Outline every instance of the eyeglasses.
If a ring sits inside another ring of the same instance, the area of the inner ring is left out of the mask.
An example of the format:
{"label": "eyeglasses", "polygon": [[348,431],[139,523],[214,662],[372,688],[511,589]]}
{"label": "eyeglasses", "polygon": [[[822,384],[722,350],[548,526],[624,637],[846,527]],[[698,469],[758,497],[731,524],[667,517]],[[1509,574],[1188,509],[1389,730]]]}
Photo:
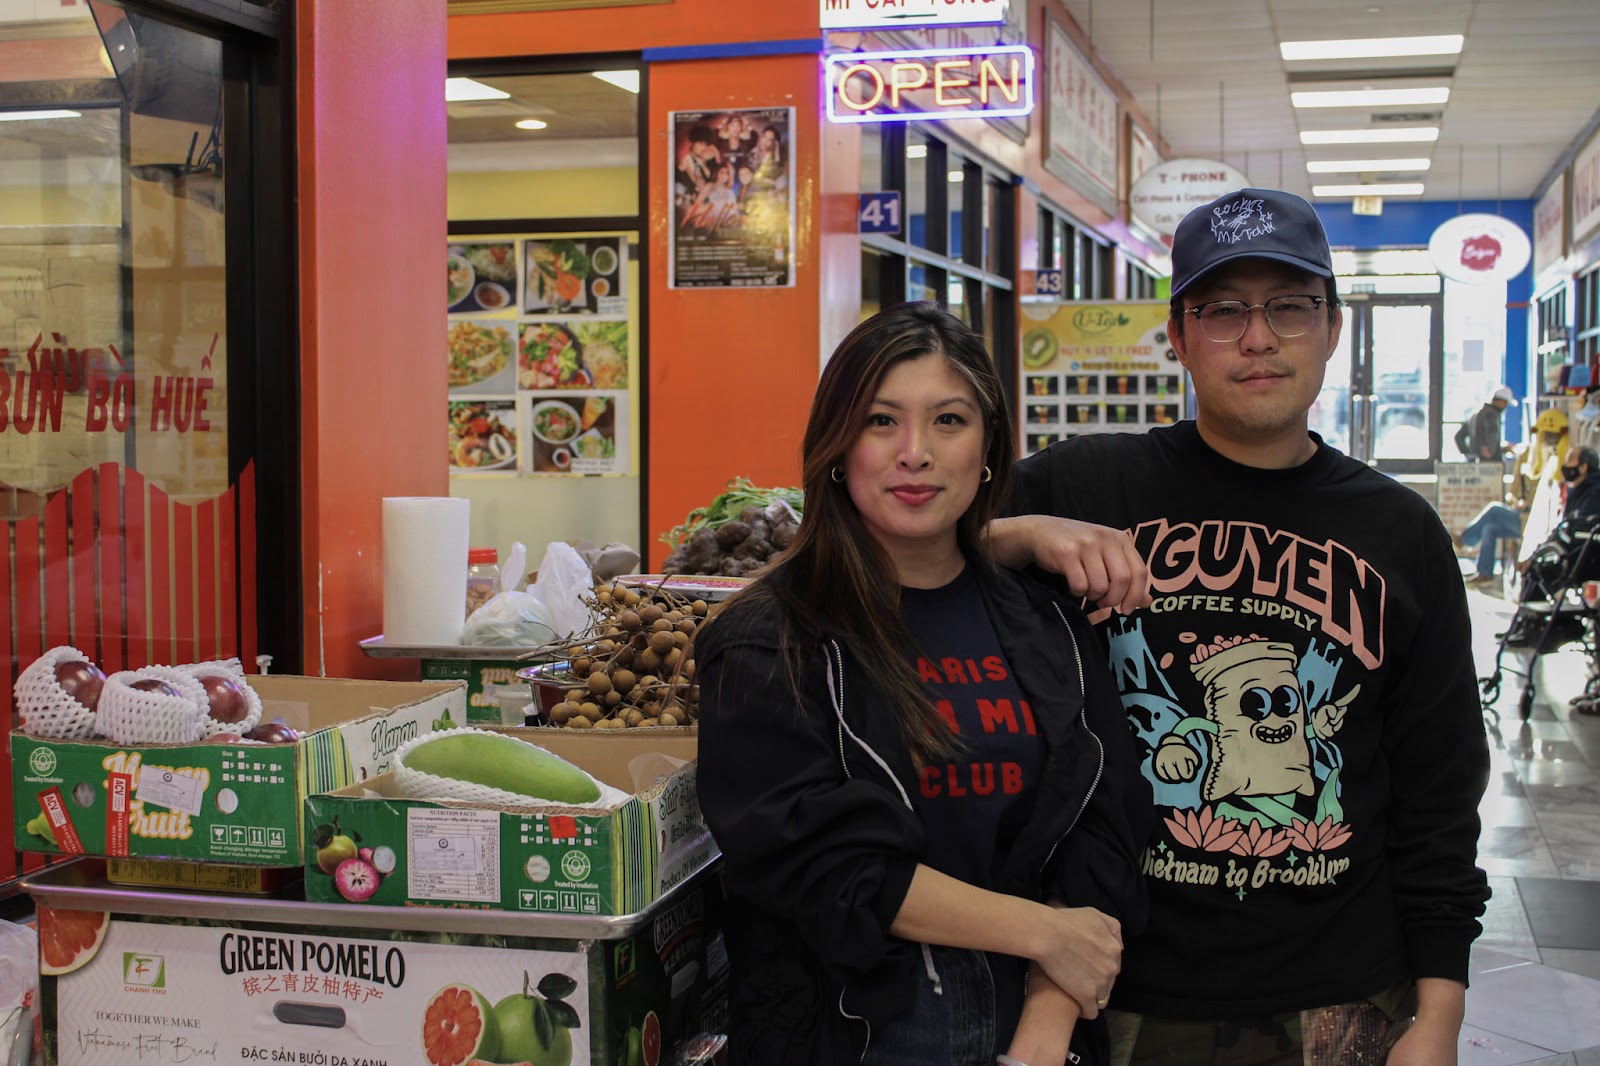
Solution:
{"label": "eyeglasses", "polygon": [[1272,298],[1262,304],[1251,305],[1235,300],[1212,301],[1184,311],[1199,320],[1202,333],[1212,342],[1227,343],[1239,340],[1245,332],[1251,312],[1259,308],[1263,310],[1269,327],[1280,338],[1290,338],[1304,335],[1316,325],[1321,306],[1328,301],[1323,297],[1304,295],[1286,295]]}

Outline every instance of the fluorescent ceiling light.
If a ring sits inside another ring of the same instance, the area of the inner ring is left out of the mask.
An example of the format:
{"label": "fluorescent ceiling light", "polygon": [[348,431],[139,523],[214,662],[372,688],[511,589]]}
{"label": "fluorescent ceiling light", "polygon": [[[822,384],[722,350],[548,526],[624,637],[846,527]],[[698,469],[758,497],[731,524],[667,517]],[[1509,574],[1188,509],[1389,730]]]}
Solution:
{"label": "fluorescent ceiling light", "polygon": [[534,118],[530,118],[519,121],[515,123],[516,128],[526,130],[539,130],[547,128],[548,123],[542,120]]}
{"label": "fluorescent ceiling light", "polygon": [[1388,129],[1358,129],[1311,131],[1302,131],[1299,136],[1301,143],[1305,145],[1373,143],[1409,143],[1438,141],[1439,127],[1411,127]]}
{"label": "fluorescent ceiling light", "polygon": [[494,88],[468,78],[447,78],[445,85],[445,97],[447,102],[461,102],[506,99],[510,97],[509,93]]}
{"label": "fluorescent ceiling light", "polygon": [[611,71],[594,71],[592,75],[601,80],[635,94],[640,93],[640,72],[636,70],[615,70]]}
{"label": "fluorescent ceiling light", "polygon": [[1397,158],[1395,159],[1367,159],[1308,161],[1306,165],[1308,173],[1359,173],[1383,171],[1424,171],[1430,169],[1431,161],[1425,158]]}
{"label": "fluorescent ceiling light", "polygon": [[1361,184],[1331,185],[1314,185],[1312,189],[1314,196],[1325,197],[1392,196],[1421,196],[1425,188],[1424,183]]}
{"label": "fluorescent ceiling light", "polygon": [[964,181],[964,171],[960,170],[952,170],[948,172],[948,180],[952,183],[960,183]]}
{"label": "fluorescent ceiling light", "polygon": [[921,159],[927,156],[928,150],[926,144],[908,144],[906,150],[906,157],[910,159]]}
{"label": "fluorescent ceiling light", "polygon": [[15,111],[0,111],[0,121],[19,121],[61,119],[82,117],[80,112],[69,110],[19,110]]}
{"label": "fluorescent ceiling light", "polygon": [[1414,89],[1383,89],[1291,92],[1291,102],[1295,108],[1437,105],[1447,103],[1450,91],[1446,86]]}
{"label": "fluorescent ceiling light", "polygon": [[1461,35],[1427,36],[1284,42],[1279,47],[1284,61],[1460,54],[1465,38]]}

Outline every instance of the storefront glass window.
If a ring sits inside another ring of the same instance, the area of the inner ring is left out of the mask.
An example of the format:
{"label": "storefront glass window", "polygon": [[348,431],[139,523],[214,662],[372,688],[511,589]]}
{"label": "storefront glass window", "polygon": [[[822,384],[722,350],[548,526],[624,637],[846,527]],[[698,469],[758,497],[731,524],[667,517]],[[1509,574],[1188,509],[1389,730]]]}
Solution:
{"label": "storefront glass window", "polygon": [[908,130],[906,137],[906,186],[905,193],[906,233],[908,242],[928,248],[926,232],[928,203],[927,189],[928,153],[927,139],[918,130]]}
{"label": "storefront glass window", "polygon": [[881,191],[886,188],[884,176],[882,133],[877,124],[868,123],[860,125],[861,137],[860,158],[861,192]]}
{"label": "storefront glass window", "polygon": [[963,224],[966,184],[965,160],[958,154],[950,151],[947,157],[947,196],[949,227],[949,257],[957,261],[966,261],[964,242]]}
{"label": "storefront glass window", "polygon": [[254,541],[253,473],[230,439],[230,384],[222,43],[140,13],[95,3],[64,5],[45,22],[17,21],[0,8],[1,97],[9,121],[0,124],[0,166],[8,191],[0,202],[0,500],[13,577],[0,585],[0,628],[14,635],[16,661],[28,662],[49,646],[70,642],[109,670],[152,662],[187,662],[253,652],[254,560],[243,557],[240,544]]}

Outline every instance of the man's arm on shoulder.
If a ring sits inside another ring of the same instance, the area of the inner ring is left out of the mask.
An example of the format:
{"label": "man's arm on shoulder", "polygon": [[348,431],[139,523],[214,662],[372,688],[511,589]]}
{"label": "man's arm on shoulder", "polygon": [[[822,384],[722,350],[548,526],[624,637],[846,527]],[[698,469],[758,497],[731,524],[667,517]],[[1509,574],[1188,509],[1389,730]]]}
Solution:
{"label": "man's arm on shoulder", "polygon": [[1010,496],[1003,508],[1008,517],[992,521],[985,531],[985,549],[999,565],[1021,570],[1033,567],[1061,577],[1070,592],[1102,608],[1111,608],[1125,614],[1149,604],[1147,569],[1135,550],[1131,536],[1120,530],[1075,519],[1070,501],[1055,480],[1052,465],[1066,459],[1059,444],[1016,463],[1012,469]]}

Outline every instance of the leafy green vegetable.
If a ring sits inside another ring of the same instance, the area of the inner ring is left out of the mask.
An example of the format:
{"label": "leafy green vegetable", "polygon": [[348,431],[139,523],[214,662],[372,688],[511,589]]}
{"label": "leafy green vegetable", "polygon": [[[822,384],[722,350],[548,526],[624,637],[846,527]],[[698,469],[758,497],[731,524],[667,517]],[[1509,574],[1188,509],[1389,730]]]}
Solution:
{"label": "leafy green vegetable", "polygon": [[694,509],[682,523],[661,536],[662,541],[675,547],[703,528],[715,529],[737,518],[741,511],[752,505],[764,508],[777,501],[784,501],[798,514],[803,513],[804,496],[801,489],[792,487],[763,488],[756,486],[746,478],[736,477],[727,482],[727,491],[715,497],[708,506]]}

